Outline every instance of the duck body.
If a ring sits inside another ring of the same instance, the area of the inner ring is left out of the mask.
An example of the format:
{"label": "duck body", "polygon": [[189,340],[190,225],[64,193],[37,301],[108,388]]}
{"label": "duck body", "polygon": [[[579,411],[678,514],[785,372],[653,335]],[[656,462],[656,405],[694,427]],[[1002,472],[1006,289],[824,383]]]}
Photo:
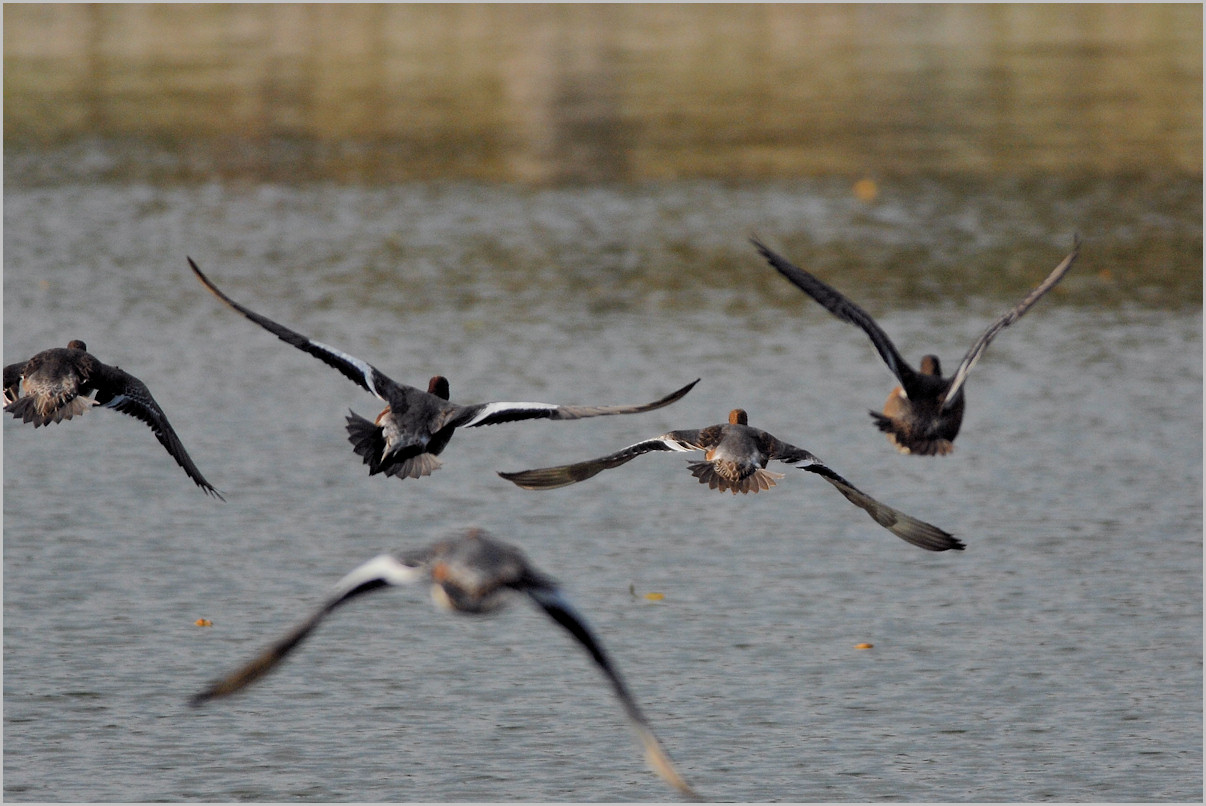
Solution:
{"label": "duck body", "polygon": [[1020,302],[992,323],[965,354],[953,375],[944,378],[936,355],[925,355],[918,371],[904,361],[893,342],[869,314],[836,290],[805,270],[789,262],[756,239],[751,239],[754,246],[773,268],[839,319],[857,326],[864,331],[887,366],[900,382],[889,395],[882,412],[869,412],[875,424],[901,453],[929,456],[946,455],[954,450],[953,442],[961,427],[966,403],[963,389],[968,375],[995,336],[1018,319],[1059,282],[1075,263],[1081,243],[1077,236],[1072,251]]}
{"label": "duck body", "polygon": [[311,339],[235,302],[216,287],[189,257],[190,267],[201,283],[224,303],[282,340],[320,360],[387,404],[372,422],[352,411],[345,421],[353,451],[368,465],[370,475],[383,474],[401,479],[425,477],[442,466],[438,457],[448,444],[457,428],[468,428],[534,419],[571,420],[589,417],[647,412],[668,405],[682,398],[698,383],[698,379],[656,401],[646,404],[602,406],[571,406],[537,402],[496,402],[473,404],[451,403],[449,381],[441,374],[430,378],[427,391],[396,382],[368,362]]}
{"label": "duck body", "polygon": [[742,410],[733,410],[728,423],[706,427],[696,432],[682,431],[666,434],[683,444],[701,445],[705,451],[705,462],[689,463],[688,468],[701,484],[706,484],[709,488],[734,493],[754,493],[774,487],[785,475],[765,470],[768,461],[777,455],[775,438],[765,431],[749,426],[746,413]]}
{"label": "duck body", "polygon": [[429,381],[429,390],[425,393],[414,387],[392,384],[387,391],[389,403],[372,422],[351,411],[347,419],[347,431],[355,453],[362,457],[371,475],[381,474],[406,478],[420,478],[437,470],[441,465],[438,455],[446,448],[457,426],[449,424],[459,408],[448,402],[449,387],[446,379],[436,375]]}
{"label": "duck body", "polygon": [[221,499],[222,495],[201,474],[191,459],[162,409],[142,381],[118,367],[106,365],[89,352],[82,340],[71,340],[66,348],[52,348],[38,353],[26,361],[4,366],[4,409],[23,422],[33,424],[35,428],[61,422],[83,414],[97,406],[110,408],[140,420],[150,427],[158,440],[189,477],[207,493]]}
{"label": "duck body", "polygon": [[870,415],[878,428],[887,435],[889,440],[900,453],[922,455],[946,455],[954,450],[953,442],[960,429],[966,405],[964,389],[959,389],[948,405],[947,398],[952,385],[952,379],[942,377],[938,357],[928,354],[922,360],[919,372],[908,374],[909,386],[899,385],[893,389],[885,402],[882,413],[871,411]]}
{"label": "duck body", "polygon": [[743,409],[733,409],[726,423],[693,430],[676,430],[629,446],[609,455],[573,464],[512,472],[499,472],[500,476],[527,490],[553,489],[584,481],[607,469],[618,467],[644,454],[657,451],[704,452],[705,461],[688,463],[688,469],[701,483],[721,492],[752,493],[770,489],[785,475],[765,470],[769,460],[775,460],[820,475],[840,492],[852,504],[862,509],[881,526],[907,542],[930,551],[962,550],[965,546],[960,540],[938,527],[912,517],[873,498],[859,489],[808,451],[790,444],[760,429],[748,425],[748,415]]}
{"label": "duck body", "polygon": [[8,365],[4,368],[4,409],[26,423],[33,423],[35,428],[60,422],[85,413],[100,402],[88,396],[100,389],[106,390],[118,388],[125,382],[118,374],[121,370],[103,364],[86,351],[85,342],[73,339],[66,348],[53,348],[39,352],[26,361]]}
{"label": "duck body", "polygon": [[576,611],[555,580],[534,567],[519,548],[496,539],[483,530],[474,528],[419,549],[379,555],[345,574],[328,597],[310,616],[239,669],[205,688],[189,701],[195,706],[233,694],[265,676],[290,654],[334,610],[358,596],[390,586],[427,583],[434,603],[442,609],[465,615],[489,615],[502,609],[518,596],[525,596],[583,647],[603,674],[621,704],[645,752],[646,761],[656,773],[686,797],[695,797],[694,791],[678,773],[606,650],[585,618]]}

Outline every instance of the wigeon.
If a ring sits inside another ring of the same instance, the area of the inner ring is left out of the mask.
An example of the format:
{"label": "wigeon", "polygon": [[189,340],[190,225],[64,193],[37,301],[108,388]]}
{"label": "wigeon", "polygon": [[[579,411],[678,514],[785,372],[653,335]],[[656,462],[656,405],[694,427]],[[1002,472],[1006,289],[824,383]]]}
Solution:
{"label": "wigeon", "polygon": [[198,471],[161,408],[142,381],[116,366],[108,366],[88,352],[85,342],[72,339],[65,348],[52,348],[38,353],[28,360],[5,366],[3,379],[5,411],[35,427],[57,423],[85,413],[95,406],[110,408],[139,419],[150,427],[158,440],[193,481],[207,493],[223,500],[223,496]]}
{"label": "wigeon", "polygon": [[425,477],[442,466],[438,456],[446,447],[456,428],[482,426],[530,419],[571,420],[597,416],[642,413],[666,406],[685,396],[699,379],[652,403],[635,405],[593,406],[569,406],[537,402],[497,402],[462,405],[449,402],[449,383],[443,375],[430,378],[427,391],[396,382],[368,363],[327,345],[314,341],[235,302],[218,289],[189,258],[191,268],[203,285],[226,304],[286,342],[319,359],[388,404],[372,422],[351,411],[347,421],[347,431],[355,452],[362,457],[371,475],[382,473],[402,479]]}
{"label": "wigeon", "polygon": [[760,429],[748,425],[747,412],[734,408],[727,423],[694,430],[676,430],[629,446],[613,454],[575,464],[498,474],[525,489],[554,489],[589,479],[603,470],[618,467],[641,455],[654,451],[705,452],[705,462],[688,463],[691,473],[712,490],[753,493],[772,488],[785,475],[765,470],[768,461],[773,459],[822,476],[853,504],[864,510],[880,525],[911,544],[931,551],[962,550],[965,544],[944,530],[909,516],[872,498],[823,463],[808,451],[789,444]]}
{"label": "wigeon", "polygon": [[902,454],[945,455],[954,450],[953,442],[960,428],[965,406],[964,384],[969,373],[998,332],[1016,321],[1036,302],[1056,285],[1071,268],[1079,253],[1080,239],[1075,237],[1073,250],[1055,269],[1018,304],[993,323],[970,348],[952,375],[944,378],[937,355],[923,355],[918,372],[905,362],[887,335],[867,313],[834,289],[806,271],[792,264],[756,239],[750,239],[757,249],[775,269],[841,320],[857,325],[865,331],[882,358],[900,383],[889,395],[882,412],[870,412],[877,426]]}
{"label": "wigeon", "polygon": [[236,692],[264,676],[296,648],[333,610],[360,595],[386,586],[428,582],[436,605],[462,614],[494,613],[517,594],[524,594],[586,649],[615,692],[644,749],[647,762],[664,779],[685,796],[696,797],[694,792],[674,767],[615,666],[586,620],[575,610],[554,580],[532,566],[519,548],[497,540],[480,529],[473,529],[420,550],[378,555],[345,575],[320,607],[287,634],[242,667],[194,696],[190,703],[195,705]]}

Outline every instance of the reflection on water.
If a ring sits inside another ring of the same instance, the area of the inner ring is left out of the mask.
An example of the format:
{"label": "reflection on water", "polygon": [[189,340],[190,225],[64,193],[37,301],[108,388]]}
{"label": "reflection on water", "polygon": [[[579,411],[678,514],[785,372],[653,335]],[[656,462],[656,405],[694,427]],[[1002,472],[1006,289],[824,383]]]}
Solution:
{"label": "reflection on water", "polygon": [[237,175],[282,179],[319,176],[370,182],[445,176],[528,181],[622,181],[694,177],[765,178],[806,174],[1065,173],[1201,172],[1201,7],[1197,5],[719,5],[715,6],[295,5],[12,5],[4,9],[5,148],[71,144],[84,136],[105,147],[78,155],[73,168],[119,177]]}

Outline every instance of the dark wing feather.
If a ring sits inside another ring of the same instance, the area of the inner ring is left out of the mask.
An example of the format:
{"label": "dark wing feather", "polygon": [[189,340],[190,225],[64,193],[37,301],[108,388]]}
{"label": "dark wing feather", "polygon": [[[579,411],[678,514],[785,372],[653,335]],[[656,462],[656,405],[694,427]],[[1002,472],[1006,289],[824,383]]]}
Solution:
{"label": "dark wing feather", "polygon": [[805,450],[774,439],[769,455],[773,458],[801,469],[820,475],[835,487],[851,503],[867,512],[878,524],[909,543],[930,551],[961,550],[965,548],[964,544],[949,533],[931,524],[921,521],[882,503],[868,495],[820,461],[816,456]]}
{"label": "dark wing feather", "polygon": [[644,750],[647,763],[666,781],[684,795],[695,798],[696,794],[677,771],[668,755],[653,732],[646,719],[603,647],[585,620],[555,586],[546,581],[515,586],[527,594],[552,619],[571,634],[586,650],[607,679],[639,737]]}
{"label": "dark wing feather", "polygon": [[230,695],[258,680],[274,668],[308,636],[329,613],[339,606],[353,598],[389,585],[406,583],[418,578],[417,570],[388,555],[380,555],[355,569],[338,583],[335,591],[326,602],[304,621],[249,662],[192,697],[189,704],[197,706],[211,699]]}
{"label": "dark wing feather", "polygon": [[11,403],[17,399],[19,391],[18,389],[23,372],[27,362],[14,363],[4,367],[3,382],[3,401],[5,405]]}
{"label": "dark wing feather", "polygon": [[752,244],[777,271],[841,320],[855,325],[864,330],[888,367],[906,389],[910,387],[916,373],[903,359],[888,336],[866,312],[834,289],[806,271],[792,264],[756,239],[751,237]]}
{"label": "dark wing feather", "polygon": [[382,373],[369,363],[329,346],[313,340],[235,302],[216,287],[202,272],[190,257],[188,263],[202,284],[212,293],[229,306],[287,343],[317,358],[369,392],[388,402],[391,398],[391,387],[404,387]]}
{"label": "dark wing feather", "polygon": [[682,398],[701,380],[696,380],[660,399],[650,403],[634,405],[596,406],[566,406],[544,403],[504,402],[486,403],[462,407],[447,424],[455,427],[475,427],[529,419],[569,420],[599,416],[640,413],[664,407]]}
{"label": "dark wing feather", "polygon": [[691,451],[703,449],[697,444],[699,431],[673,431],[662,436],[636,443],[610,455],[569,465],[534,469],[511,473],[499,472],[500,476],[525,489],[552,489],[565,486],[591,478],[604,470],[620,466],[643,454],[653,451]]}
{"label": "dark wing feather", "polygon": [[136,418],[149,426],[158,440],[193,481],[209,494],[225,501],[221,493],[204,478],[191,459],[163,411],[146,386],[141,380],[117,367],[109,367],[97,362],[96,373],[91,380],[97,390],[95,397],[96,403]]}
{"label": "dark wing feather", "polygon": [[971,347],[952,376],[950,385],[943,400],[943,409],[953,404],[970,371],[978,361],[986,348],[999,331],[1017,321],[1024,313],[1057,284],[1071,268],[1078,256],[1081,243],[1079,236],[1074,236],[1074,249],[1054,270],[1017,305],[992,324]]}

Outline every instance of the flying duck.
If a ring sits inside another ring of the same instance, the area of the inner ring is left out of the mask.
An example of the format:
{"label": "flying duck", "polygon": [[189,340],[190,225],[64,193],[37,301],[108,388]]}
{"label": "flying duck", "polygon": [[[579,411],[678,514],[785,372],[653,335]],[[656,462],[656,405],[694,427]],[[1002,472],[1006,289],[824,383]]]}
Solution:
{"label": "flying duck", "polygon": [[809,452],[782,441],[763,430],[749,426],[747,413],[740,408],[730,411],[729,422],[695,430],[676,430],[629,446],[607,456],[574,464],[498,474],[525,489],[554,489],[589,479],[604,470],[620,466],[643,454],[655,451],[705,451],[705,461],[689,463],[688,468],[701,483],[720,491],[752,493],[770,489],[785,475],[766,470],[767,462],[772,459],[821,475],[853,504],[864,510],[879,524],[911,544],[930,551],[963,550],[965,544],[942,529],[911,517],[876,500],[860,490]]}
{"label": "flying duck", "polygon": [[329,346],[312,340],[235,302],[218,289],[201,271],[192,259],[187,258],[191,268],[203,285],[223,302],[281,339],[327,364],[387,404],[372,423],[352,411],[346,419],[349,441],[368,467],[370,476],[380,473],[401,478],[419,478],[430,474],[442,466],[438,456],[446,447],[456,428],[481,426],[531,419],[570,420],[598,416],[647,412],[673,403],[688,393],[699,379],[654,402],[640,405],[590,406],[565,406],[536,402],[497,402],[463,405],[449,402],[449,383],[443,375],[432,376],[426,391],[396,382],[368,363]]}
{"label": "flying duck", "polygon": [[806,271],[792,264],[756,239],[751,239],[754,246],[773,267],[838,318],[862,328],[900,384],[892,390],[881,413],[870,411],[875,424],[902,454],[944,455],[954,451],[953,441],[959,431],[965,407],[963,387],[969,373],[998,332],[1013,323],[1064,277],[1077,258],[1081,240],[1076,236],[1073,250],[1055,269],[1018,304],[993,323],[970,348],[952,376],[943,377],[938,356],[926,355],[921,359],[920,370],[915,370],[905,362],[887,335],[867,313],[834,289]]}
{"label": "flying duck", "polygon": [[110,408],[139,419],[150,427],[158,440],[193,481],[207,493],[223,500],[223,496],[198,471],[162,410],[142,381],[117,367],[104,364],[88,352],[85,342],[72,339],[65,348],[50,348],[25,361],[5,366],[3,380],[4,410],[26,423],[32,422],[35,428],[60,422],[85,413],[95,406]]}
{"label": "flying duck", "polygon": [[573,607],[554,580],[533,567],[519,548],[497,540],[478,528],[436,543],[424,549],[380,555],[358,566],[339,581],[325,603],[291,631],[244,666],[190,698],[193,706],[237,692],[267,674],[307,637],[330,612],[353,598],[386,586],[428,581],[432,598],[439,607],[463,614],[489,614],[505,606],[517,594],[524,594],[585,648],[610,684],[637,733],[650,767],[682,794],[695,798],[695,793],[676,770],[598,638],[583,617]]}

